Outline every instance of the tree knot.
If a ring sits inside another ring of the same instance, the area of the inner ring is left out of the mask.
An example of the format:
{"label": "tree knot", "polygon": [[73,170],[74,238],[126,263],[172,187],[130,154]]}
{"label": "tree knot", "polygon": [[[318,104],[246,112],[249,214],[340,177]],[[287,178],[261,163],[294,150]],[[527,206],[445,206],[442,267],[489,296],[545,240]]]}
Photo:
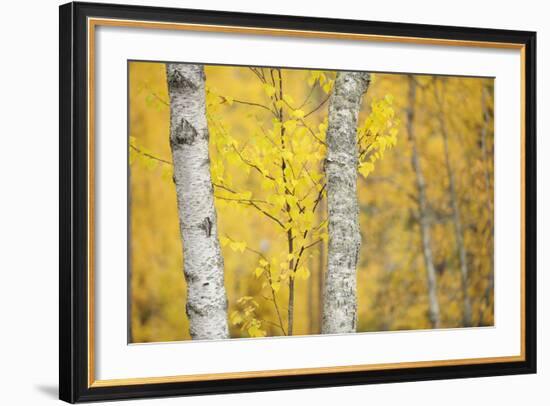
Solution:
{"label": "tree knot", "polygon": [[185,118],[181,118],[176,124],[171,133],[171,141],[174,146],[185,144],[186,145],[192,145],[197,137],[198,133],[194,126],[190,123]]}
{"label": "tree knot", "polygon": [[175,88],[188,89],[192,91],[197,90],[197,85],[191,80],[184,75],[175,67],[169,67],[167,75],[168,79],[169,87],[175,89]]}
{"label": "tree knot", "polygon": [[200,228],[205,231],[207,237],[210,237],[212,232],[213,224],[209,217],[207,217],[200,223],[199,228]]}

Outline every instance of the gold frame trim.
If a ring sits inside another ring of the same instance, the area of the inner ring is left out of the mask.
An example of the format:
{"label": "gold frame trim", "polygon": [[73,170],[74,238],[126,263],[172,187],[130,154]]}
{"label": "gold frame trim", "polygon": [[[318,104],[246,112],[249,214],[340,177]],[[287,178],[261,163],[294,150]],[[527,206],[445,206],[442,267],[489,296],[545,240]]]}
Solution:
{"label": "gold frame trim", "polygon": [[[168,383],[261,377],[268,377],[382,370],[388,370],[396,368],[412,368],[452,366],[526,361],[525,322],[525,142],[526,134],[525,111],[526,106],[525,87],[525,44],[426,38],[316,31],[200,24],[173,23],[99,18],[88,18],[87,24],[88,44],[88,194],[88,271],[87,275],[88,293],[88,388],[109,387],[131,385]],[[521,346],[520,355],[510,356],[426,361],[306,368],[220,373],[100,380],[95,380],[95,349],[94,328],[95,324],[94,311],[95,302],[94,253],[94,201],[95,181],[94,172],[95,153],[94,149],[95,141],[95,30],[97,26],[125,27],[202,32],[211,32],[326,39],[358,40],[376,42],[403,43],[426,45],[471,47],[520,50],[521,80],[520,122],[521,130],[521,220],[520,321]]]}

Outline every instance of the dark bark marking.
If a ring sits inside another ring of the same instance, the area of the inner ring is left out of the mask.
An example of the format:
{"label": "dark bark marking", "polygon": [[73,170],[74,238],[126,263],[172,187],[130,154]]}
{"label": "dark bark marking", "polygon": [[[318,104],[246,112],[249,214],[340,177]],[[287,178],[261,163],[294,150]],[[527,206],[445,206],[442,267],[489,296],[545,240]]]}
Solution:
{"label": "dark bark marking", "polygon": [[197,90],[197,86],[190,80],[188,79],[177,70],[173,70],[170,72],[169,70],[168,80],[170,87],[175,88],[189,89],[189,90],[193,91]]}
{"label": "dark bark marking", "polygon": [[206,309],[202,309],[197,306],[196,306],[188,301],[186,304],[186,312],[188,316],[188,317],[192,317],[194,315],[202,316],[206,316],[208,314],[207,313]]}
{"label": "dark bark marking", "polygon": [[202,221],[204,222],[200,223],[199,228],[200,228],[205,231],[207,237],[211,237],[211,233],[213,225],[212,222],[209,217],[207,217]]}
{"label": "dark bark marking", "polygon": [[183,117],[177,124],[172,134],[172,142],[174,146],[183,145],[189,145],[193,144],[198,135],[197,130]]}

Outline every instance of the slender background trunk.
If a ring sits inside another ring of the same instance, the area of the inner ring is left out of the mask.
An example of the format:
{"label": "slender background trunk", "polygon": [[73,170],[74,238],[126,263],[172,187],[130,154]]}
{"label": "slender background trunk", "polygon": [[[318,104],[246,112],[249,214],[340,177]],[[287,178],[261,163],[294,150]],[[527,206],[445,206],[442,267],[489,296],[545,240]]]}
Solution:
{"label": "slender background trunk", "polygon": [[328,215],[329,221],[328,263],[325,283],[322,328],[322,334],[356,332],[357,310],[356,290],[357,278],[356,271],[361,241],[359,225],[359,210],[357,196],[357,169],[358,165],[357,124],[362,97],[369,85],[370,77],[369,73],[353,72],[340,72],[337,76],[329,107],[327,138],[327,157],[326,164]]}
{"label": "slender background trunk", "polygon": [[[294,329],[294,317],[295,295],[295,279],[290,277],[289,284],[287,318],[287,335],[293,335]],[[278,100],[284,100],[284,94],[282,69],[278,68],[270,68],[270,74],[274,86],[278,95]],[[281,156],[281,168],[283,179],[285,186],[285,192],[286,197],[291,195],[288,185],[288,180],[286,176],[286,171],[287,165],[285,159]],[[287,232],[287,242],[288,254],[294,254],[294,237],[292,228],[289,228]],[[283,152],[287,149],[286,134],[285,127],[281,126],[281,149]],[[283,107],[281,106],[276,111],[277,117],[280,123],[284,123],[284,119],[285,119]],[[292,222],[290,204],[289,206],[288,201],[285,205],[285,211],[287,212],[290,222]],[[294,269],[294,259],[289,260],[289,269]]]}
{"label": "slender background trunk", "polygon": [[[464,237],[456,188],[454,174],[450,160],[448,134],[447,124],[444,117],[444,88],[442,89],[443,94],[440,94],[437,89],[437,80],[434,84],[435,97],[440,109],[438,116],[439,124],[443,140],[445,164],[449,182],[449,199],[452,212],[452,219],[455,236],[455,242],[460,264],[461,282],[461,286],[463,302],[463,326],[468,327],[472,326],[472,314],[471,299],[469,293],[469,273],[466,250],[464,242]],[[443,88],[444,84],[442,81],[441,85]]]}
{"label": "slender background trunk", "polygon": [[[325,244],[321,243],[319,246],[317,269],[315,281],[311,281],[312,285],[316,284],[317,292],[316,312],[315,323],[315,334],[321,333],[323,312],[322,313],[324,287],[323,283],[325,274],[325,260],[326,254]],[[318,224],[326,220],[327,213],[325,204],[322,201],[321,206],[317,212],[318,220]]]}
{"label": "slender background trunk", "polygon": [[323,313],[322,309],[324,301],[324,283],[326,258],[325,251],[326,253],[325,246],[322,242],[319,249],[319,258],[317,278],[317,315],[316,319],[317,323],[315,334],[321,333],[322,327],[322,323]]}
{"label": "slender background trunk", "polygon": [[[308,284],[307,289],[307,303],[308,325],[308,334],[315,334],[315,301],[314,297],[315,283],[314,277],[311,277]],[[310,257],[308,261],[308,266],[310,270],[315,270],[316,260],[312,257]]]}
{"label": "slender background trunk", "polygon": [[229,338],[227,319],[227,301],[224,283],[224,266],[217,234],[217,222],[209,164],[209,137],[205,107],[205,77],[203,65],[179,64],[167,64],[166,68],[170,103],[170,143],[174,168],[174,179],[177,195],[178,211],[183,249],[185,278],[187,282],[187,299],[186,310],[190,325],[190,332],[192,339],[222,339]]}
{"label": "slender background trunk", "polygon": [[433,261],[433,255],[431,245],[431,235],[427,209],[426,184],[420,162],[416,137],[414,130],[416,92],[416,83],[414,77],[408,76],[409,88],[407,118],[407,130],[412,150],[411,163],[416,178],[417,194],[418,218],[421,234],[423,256],[425,264],[428,288],[429,308],[429,317],[432,328],[438,328],[440,325],[440,312],[437,294],[437,276]]}
{"label": "slender background trunk", "polygon": [[[485,304],[487,308],[491,308],[491,293],[494,289],[494,231],[493,218],[494,214],[493,209],[493,194],[491,182],[490,166],[492,159],[488,144],[488,132],[491,121],[491,116],[487,101],[491,96],[490,91],[487,86],[483,86],[481,99],[483,119],[481,129],[481,150],[484,167],[484,175],[486,194],[486,198],[485,202],[487,210],[489,232],[491,237],[490,258],[490,271],[488,279],[488,285],[484,294]],[[480,325],[482,322],[482,314],[480,317]]]}

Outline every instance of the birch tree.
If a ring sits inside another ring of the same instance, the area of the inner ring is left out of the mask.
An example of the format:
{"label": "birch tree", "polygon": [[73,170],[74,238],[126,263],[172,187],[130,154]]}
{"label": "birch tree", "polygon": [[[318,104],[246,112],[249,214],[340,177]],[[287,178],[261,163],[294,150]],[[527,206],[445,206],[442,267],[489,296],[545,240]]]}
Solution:
{"label": "birch tree", "polygon": [[326,167],[328,215],[329,221],[328,261],[324,292],[322,327],[323,334],[356,332],[357,315],[356,286],[356,271],[361,241],[359,225],[359,210],[357,198],[357,175],[359,159],[358,152],[357,125],[362,96],[367,90],[370,80],[369,73],[353,72],[340,72],[337,76],[330,101],[328,118]]}
{"label": "birch tree", "polygon": [[420,227],[422,247],[422,251],[425,265],[428,289],[429,307],[429,317],[432,328],[438,328],[440,325],[440,312],[437,294],[437,276],[434,264],[431,242],[430,222],[428,216],[428,207],[426,193],[426,183],[420,162],[419,154],[414,125],[415,118],[416,82],[413,76],[409,74],[408,79],[409,87],[408,96],[407,121],[407,130],[411,147],[411,163],[415,176],[417,192],[418,219]]}
{"label": "birch tree", "polygon": [[[444,105],[444,96],[437,88],[437,79],[434,84],[435,99],[439,107],[438,118],[439,125],[443,141],[444,159],[449,185],[449,198],[452,214],[452,220],[455,237],[456,250],[459,258],[461,279],[461,287],[463,303],[463,325],[467,327],[472,326],[472,311],[470,294],[468,290],[469,272],[467,258],[467,254],[464,241],[464,236],[456,187],[454,173],[450,159],[449,146],[449,137],[447,125],[445,118]],[[444,86],[444,82],[440,85]]]}
{"label": "birch tree", "polygon": [[207,124],[205,105],[205,77],[203,65],[181,64],[166,64],[170,111],[170,139],[180,227],[184,260],[184,272],[187,284],[187,299],[186,310],[190,325],[190,334],[193,339],[222,339],[229,338],[227,319],[227,301],[224,284],[224,266],[217,234],[217,222],[209,164],[209,134]]}

